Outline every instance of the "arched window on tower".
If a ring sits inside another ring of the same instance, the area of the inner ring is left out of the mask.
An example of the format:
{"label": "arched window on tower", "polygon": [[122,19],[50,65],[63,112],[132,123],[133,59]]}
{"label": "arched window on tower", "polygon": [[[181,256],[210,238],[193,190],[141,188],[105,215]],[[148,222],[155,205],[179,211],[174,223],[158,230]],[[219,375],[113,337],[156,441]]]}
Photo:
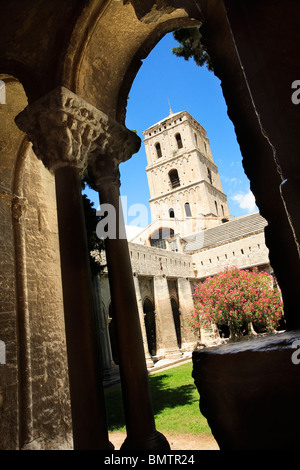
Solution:
{"label": "arched window on tower", "polygon": [[192,215],[190,205],[187,201],[184,206],[185,208],[185,213],[187,217],[191,217]]}
{"label": "arched window on tower", "polygon": [[208,168],[207,167],[207,172],[209,181],[212,185],[212,174],[210,169]]}
{"label": "arched window on tower", "polygon": [[156,143],[155,146],[157,154],[157,157],[160,158],[162,157],[162,153],[160,143]]}
{"label": "arched window on tower", "polygon": [[169,177],[172,190],[173,189],[179,186],[180,186],[180,182],[177,170],[176,169],[172,169],[172,171],[171,169],[168,175],[169,175]]}
{"label": "arched window on tower", "polygon": [[161,248],[163,249],[167,249],[167,241],[174,236],[174,230],[170,228],[160,228],[155,231],[149,238],[150,244],[153,247]]}
{"label": "arched window on tower", "polygon": [[175,218],[175,215],[174,210],[175,209],[171,208],[169,210],[169,217],[171,218]]}
{"label": "arched window on tower", "polygon": [[215,207],[217,216],[218,214],[218,206],[216,200],[215,202]]}
{"label": "arched window on tower", "polygon": [[180,133],[177,133],[175,136],[177,142],[177,146],[179,150],[180,149],[184,146],[183,145]]}

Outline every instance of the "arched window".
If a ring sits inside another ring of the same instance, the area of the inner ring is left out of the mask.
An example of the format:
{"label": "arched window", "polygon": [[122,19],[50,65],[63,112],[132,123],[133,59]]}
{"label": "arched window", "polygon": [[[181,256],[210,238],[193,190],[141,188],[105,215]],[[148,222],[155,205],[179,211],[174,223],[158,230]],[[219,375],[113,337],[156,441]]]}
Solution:
{"label": "arched window", "polygon": [[152,233],[152,234],[149,239],[150,241],[151,246],[154,247],[165,249],[167,248],[167,245],[166,240],[167,240],[173,236],[174,236],[174,230],[170,228],[161,228]]}
{"label": "arched window", "polygon": [[155,314],[153,302],[146,298],[143,305],[144,318],[146,331],[147,340],[149,353],[152,356],[156,355],[156,347],[157,349],[156,340],[156,329]]}
{"label": "arched window", "polygon": [[162,157],[162,153],[160,143],[156,143],[155,146],[157,154],[157,157],[160,158]]}
{"label": "arched window", "polygon": [[187,201],[184,206],[185,208],[185,213],[187,217],[191,217],[192,215],[190,205]]}
{"label": "arched window", "polygon": [[171,305],[173,316],[176,334],[178,347],[181,348],[182,344],[181,326],[180,313],[179,307],[177,302],[172,296],[171,301]]}
{"label": "arched window", "polygon": [[180,186],[180,182],[177,170],[175,169],[171,169],[169,173],[169,177],[172,189],[177,187]]}
{"label": "arched window", "polygon": [[212,174],[210,169],[208,168],[207,167],[207,172],[209,181],[212,185]]}
{"label": "arched window", "polygon": [[178,149],[182,148],[183,146],[181,137],[180,133],[177,133],[175,136],[177,143]]}
{"label": "arched window", "polygon": [[216,213],[218,216],[218,206],[216,200],[215,203]]}
{"label": "arched window", "polygon": [[119,359],[118,346],[116,333],[115,320],[115,315],[112,306],[111,302],[110,301],[109,308],[109,332],[110,342],[111,348],[112,358],[115,364],[118,365],[119,363]]}
{"label": "arched window", "polygon": [[175,218],[175,215],[174,210],[175,209],[171,208],[169,210],[169,217],[171,218]]}

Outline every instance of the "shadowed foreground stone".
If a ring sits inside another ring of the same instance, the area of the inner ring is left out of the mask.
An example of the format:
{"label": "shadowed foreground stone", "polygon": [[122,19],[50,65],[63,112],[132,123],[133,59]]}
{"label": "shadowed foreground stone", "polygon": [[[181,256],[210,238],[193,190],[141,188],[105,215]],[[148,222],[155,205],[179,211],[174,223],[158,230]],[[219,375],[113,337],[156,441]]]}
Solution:
{"label": "shadowed foreground stone", "polygon": [[221,450],[270,450],[297,449],[299,442],[300,405],[300,364],[298,364],[300,356],[300,331],[297,330],[242,342],[197,351],[193,353],[193,376],[200,395],[200,411],[207,419],[213,434],[219,445]]}

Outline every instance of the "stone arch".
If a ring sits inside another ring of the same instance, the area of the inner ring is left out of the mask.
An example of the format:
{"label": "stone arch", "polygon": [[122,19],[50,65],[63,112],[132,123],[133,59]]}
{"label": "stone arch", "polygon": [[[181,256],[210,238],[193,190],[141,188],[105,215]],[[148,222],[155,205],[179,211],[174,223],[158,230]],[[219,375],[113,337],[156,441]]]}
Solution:
{"label": "stone arch", "polygon": [[181,348],[182,344],[181,323],[179,305],[177,299],[173,296],[171,296],[170,301],[171,301],[171,305],[173,316],[174,323],[176,334],[177,342],[179,349]]}
{"label": "stone arch", "polygon": [[[108,115],[124,125],[125,121],[127,101],[133,81],[143,61],[163,36],[168,33],[181,27],[200,25],[195,16],[190,17],[186,14],[184,1],[182,8],[164,8],[165,12],[160,13],[152,20],[144,22],[140,20],[131,2],[111,2],[107,4],[94,4],[80,12],[75,23],[67,45],[65,55],[60,58],[60,64],[57,75],[65,86]],[[97,89],[103,89],[103,94],[96,93]],[[106,57],[112,58],[109,62]]]}
{"label": "stone arch", "polygon": [[155,311],[153,302],[147,296],[143,301],[144,322],[145,322],[146,333],[149,352],[151,356],[155,356],[157,352],[157,337],[156,328]]}
{"label": "stone arch", "polygon": [[166,227],[160,227],[160,228],[156,230],[150,235],[149,239],[151,246],[157,247],[165,249],[167,248],[166,241],[168,239],[172,236],[174,235],[174,231],[172,228]]}
{"label": "stone arch", "polygon": [[113,361],[117,366],[119,363],[119,355],[117,342],[116,329],[114,315],[113,306],[112,308],[112,304],[110,301],[108,309],[108,313],[109,317],[108,316],[109,324],[109,334],[111,349],[112,357]]}

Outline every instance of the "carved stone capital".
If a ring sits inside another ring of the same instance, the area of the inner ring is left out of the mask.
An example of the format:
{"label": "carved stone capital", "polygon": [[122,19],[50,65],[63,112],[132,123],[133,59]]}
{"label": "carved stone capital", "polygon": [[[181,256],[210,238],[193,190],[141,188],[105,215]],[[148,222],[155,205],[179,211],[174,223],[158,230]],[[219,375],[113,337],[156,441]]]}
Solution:
{"label": "carved stone capital", "polygon": [[15,121],[18,127],[27,134],[29,139],[32,143],[35,154],[44,164],[49,170],[54,171],[58,168],[67,165],[72,165],[76,167],[80,170],[85,170],[87,163],[87,158],[93,141],[97,139],[101,135],[106,134],[108,127],[108,117],[103,113],[69,90],[63,87],[58,87],[37,101],[27,107],[16,117]]}
{"label": "carved stone capital", "polygon": [[29,139],[32,143],[35,154],[51,172],[68,164],[74,166],[83,172],[89,164],[89,175],[96,180],[111,177],[114,181],[118,181],[118,167],[120,163],[129,159],[140,147],[141,141],[138,136],[69,90],[63,87],[59,87],[25,108],[15,119],[16,124],[22,131],[27,133]]}
{"label": "carved stone capital", "polygon": [[119,164],[126,161],[131,158],[131,156],[139,150],[141,143],[140,138],[134,133],[110,118],[106,134],[101,136],[92,143],[88,165],[88,174],[93,183],[94,189],[98,191],[104,184],[113,185],[120,185],[120,181]]}

